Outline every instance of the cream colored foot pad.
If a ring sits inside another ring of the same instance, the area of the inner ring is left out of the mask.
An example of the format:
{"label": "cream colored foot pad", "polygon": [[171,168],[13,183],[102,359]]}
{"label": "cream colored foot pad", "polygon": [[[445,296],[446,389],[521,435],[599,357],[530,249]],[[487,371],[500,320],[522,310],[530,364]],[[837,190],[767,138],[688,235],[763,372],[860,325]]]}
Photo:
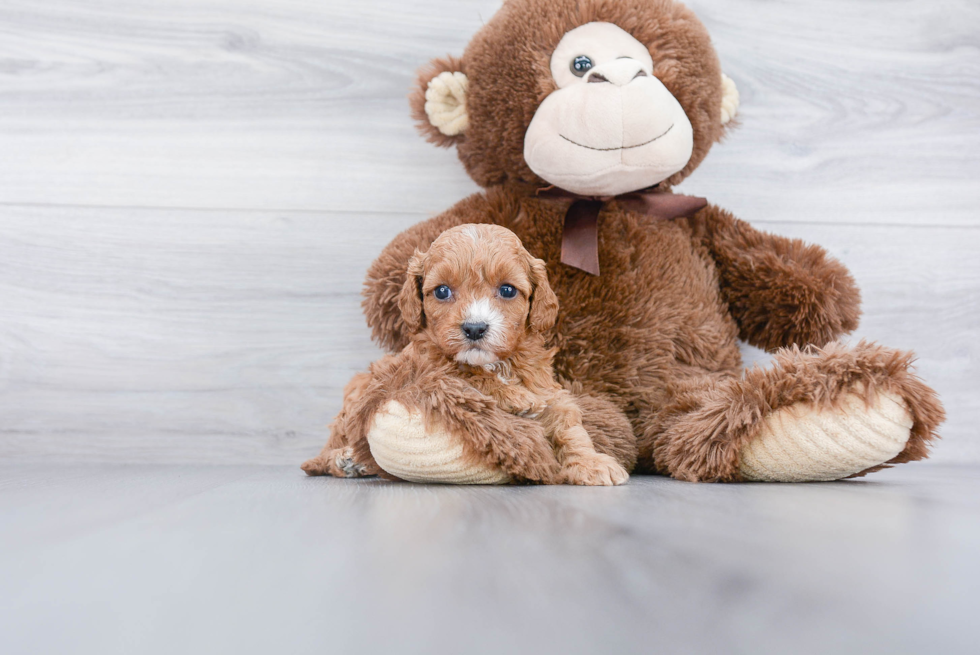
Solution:
{"label": "cream colored foot pad", "polygon": [[902,399],[892,393],[879,393],[875,405],[866,408],[862,396],[852,392],[844,398],[840,409],[814,410],[802,404],[779,409],[768,416],[758,436],[741,451],[740,471],[745,480],[786,482],[823,481],[841,479],[890,460],[901,452],[907,442],[913,422]]}
{"label": "cream colored foot pad", "polygon": [[510,482],[509,476],[502,471],[488,466],[474,465],[464,459],[462,445],[448,433],[442,430],[426,431],[421,415],[409,412],[402,404],[393,401],[388,403],[376,414],[373,425],[367,436],[373,457],[381,468],[390,474],[411,482],[429,483],[476,484],[504,484]]}

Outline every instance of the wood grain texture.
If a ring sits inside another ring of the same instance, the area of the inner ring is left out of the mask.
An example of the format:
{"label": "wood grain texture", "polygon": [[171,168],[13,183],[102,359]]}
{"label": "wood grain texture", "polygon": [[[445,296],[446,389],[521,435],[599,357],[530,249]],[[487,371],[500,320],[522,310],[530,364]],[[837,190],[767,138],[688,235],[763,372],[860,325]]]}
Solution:
{"label": "wood grain texture", "polygon": [[[48,454],[90,461],[223,462],[299,462],[325,442],[325,426],[339,408],[342,387],[380,353],[371,343],[358,305],[363,272],[379,248],[419,217],[391,215],[50,208],[6,209],[5,236],[0,241],[0,394],[0,457]],[[976,363],[980,357],[980,259],[980,231],[967,228],[934,229],[914,226],[851,226],[759,223],[759,228],[820,243],[850,266],[863,289],[865,317],[855,338],[869,338],[919,353],[919,372],[941,392],[951,411],[936,457],[944,462],[976,457],[975,427],[980,420]]]}
{"label": "wood grain texture", "polygon": [[[489,1],[349,2],[298,0],[155,2],[148,0],[8,0],[0,5],[0,416],[0,457],[96,461],[247,462],[296,463],[318,448],[347,378],[377,356],[359,312],[359,285],[368,263],[396,233],[475,190],[452,152],[434,149],[414,134],[405,99],[415,69],[433,56],[458,52],[498,3]],[[918,352],[920,373],[943,394],[950,416],[936,459],[978,462],[980,281],[980,7],[967,0],[815,3],[702,0],[690,3],[710,29],[726,70],[742,93],[741,126],[681,189],[706,196],[762,228],[824,244],[853,270],[863,290],[865,315],[858,335]],[[766,360],[748,348],[749,361]]]}
{"label": "wood grain texture", "polygon": [[[436,212],[474,188],[450,151],[437,151],[414,134],[405,100],[416,68],[435,56],[461,52],[470,36],[500,3],[487,0],[424,0],[420,2],[283,0],[156,2],[149,0],[7,0],[0,9],[0,153],[0,202],[138,206]],[[980,7],[969,0],[930,2],[829,0],[821,3],[701,0],[690,3],[711,31],[725,68],[742,92],[741,128],[715,152],[687,186],[723,205],[746,208],[748,219],[976,225],[980,187],[973,182],[980,171]]]}
{"label": "wood grain texture", "polygon": [[615,488],[534,487],[468,488],[304,477],[296,468],[268,467],[0,466],[0,649],[5,655],[229,653],[705,653],[976,653],[975,612],[980,586],[980,469],[916,463],[863,481],[788,485],[698,485],[649,476]]}

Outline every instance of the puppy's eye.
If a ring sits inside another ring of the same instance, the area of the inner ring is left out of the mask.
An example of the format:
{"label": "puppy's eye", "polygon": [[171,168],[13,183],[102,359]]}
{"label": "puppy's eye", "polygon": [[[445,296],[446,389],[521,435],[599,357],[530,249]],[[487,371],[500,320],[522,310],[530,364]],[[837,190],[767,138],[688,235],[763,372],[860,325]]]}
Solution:
{"label": "puppy's eye", "polygon": [[447,300],[452,297],[452,292],[450,288],[446,285],[440,285],[433,290],[433,294],[436,299],[441,300]]}
{"label": "puppy's eye", "polygon": [[513,286],[509,284],[505,284],[500,286],[499,291],[500,296],[505,299],[511,299],[517,296],[517,289]]}
{"label": "puppy's eye", "polygon": [[593,61],[587,56],[583,55],[578,55],[570,62],[570,69],[573,74],[578,77],[584,76],[590,69],[594,67]]}

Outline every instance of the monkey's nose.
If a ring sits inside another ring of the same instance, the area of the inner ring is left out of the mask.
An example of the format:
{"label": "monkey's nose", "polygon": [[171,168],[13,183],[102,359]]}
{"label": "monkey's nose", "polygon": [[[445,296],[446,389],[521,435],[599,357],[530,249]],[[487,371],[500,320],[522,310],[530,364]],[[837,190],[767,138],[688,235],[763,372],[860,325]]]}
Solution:
{"label": "monkey's nose", "polygon": [[483,338],[488,328],[488,324],[485,322],[466,322],[462,324],[461,329],[468,340],[473,341],[478,341]]}
{"label": "monkey's nose", "polygon": [[626,85],[638,77],[642,77],[647,75],[639,62],[631,58],[623,57],[595,67],[590,70],[586,79],[586,83],[599,83],[608,82],[621,87]]}

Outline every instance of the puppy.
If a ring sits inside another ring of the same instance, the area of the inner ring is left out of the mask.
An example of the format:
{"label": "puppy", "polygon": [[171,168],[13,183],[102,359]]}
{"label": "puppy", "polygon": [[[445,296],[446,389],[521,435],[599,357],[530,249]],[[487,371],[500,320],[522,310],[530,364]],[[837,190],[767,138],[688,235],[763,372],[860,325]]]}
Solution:
{"label": "puppy", "polygon": [[[546,347],[544,334],[557,320],[558,300],[549,285],[544,262],[529,255],[513,232],[497,225],[469,224],[443,231],[426,252],[417,251],[409,262],[407,279],[398,301],[402,316],[413,337],[401,354],[387,357],[372,365],[370,372],[356,375],[345,391],[344,407],[333,425],[331,439],[320,455],[302,465],[307,474],[347,477],[383,473],[371,455],[366,436],[375,412],[394,390],[400,390],[400,401],[423,411],[427,418],[454,411],[454,422],[467,427],[468,437],[480,440],[477,446],[505,469],[528,471],[539,481],[584,485],[618,485],[628,480],[628,473],[613,457],[597,452],[582,423],[581,411],[570,393],[555,381],[552,365],[554,350]],[[535,451],[527,421],[544,430],[561,470],[548,472],[547,455]],[[505,429],[495,411],[523,417],[524,421],[510,421]],[[515,444],[501,444],[502,434],[519,441]]]}

